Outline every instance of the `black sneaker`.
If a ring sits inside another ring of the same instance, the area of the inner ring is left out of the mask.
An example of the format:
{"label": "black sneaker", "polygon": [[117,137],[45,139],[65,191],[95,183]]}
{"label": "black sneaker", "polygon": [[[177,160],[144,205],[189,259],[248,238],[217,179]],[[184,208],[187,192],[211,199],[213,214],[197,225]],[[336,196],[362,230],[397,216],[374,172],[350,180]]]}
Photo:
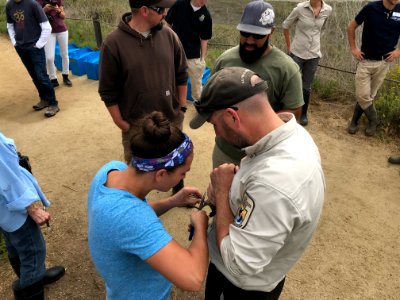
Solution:
{"label": "black sneaker", "polygon": [[59,83],[57,79],[51,79],[51,82],[54,88],[59,86]]}

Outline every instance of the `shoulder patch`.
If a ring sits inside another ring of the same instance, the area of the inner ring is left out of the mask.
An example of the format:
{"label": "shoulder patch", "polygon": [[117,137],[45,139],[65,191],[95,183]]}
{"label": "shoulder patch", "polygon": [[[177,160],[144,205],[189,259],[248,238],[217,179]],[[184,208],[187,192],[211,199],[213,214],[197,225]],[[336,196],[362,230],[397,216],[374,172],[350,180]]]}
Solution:
{"label": "shoulder patch", "polygon": [[242,200],[239,206],[236,214],[234,218],[234,221],[233,225],[239,228],[244,228],[247,224],[254,209],[255,205],[254,200],[250,198],[251,197],[246,194],[248,193],[244,193]]}

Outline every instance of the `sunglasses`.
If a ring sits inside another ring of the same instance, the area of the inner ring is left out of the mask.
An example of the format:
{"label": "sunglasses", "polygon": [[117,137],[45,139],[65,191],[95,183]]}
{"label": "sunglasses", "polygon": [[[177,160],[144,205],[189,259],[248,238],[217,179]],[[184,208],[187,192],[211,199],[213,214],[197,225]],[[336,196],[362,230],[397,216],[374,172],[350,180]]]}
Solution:
{"label": "sunglasses", "polygon": [[164,13],[165,12],[165,8],[152,6],[147,6],[148,8],[156,12],[156,13],[160,15]]}
{"label": "sunglasses", "polygon": [[240,31],[240,35],[246,38],[249,38],[251,35],[254,39],[259,40],[264,38],[268,35],[262,35],[256,34]]}

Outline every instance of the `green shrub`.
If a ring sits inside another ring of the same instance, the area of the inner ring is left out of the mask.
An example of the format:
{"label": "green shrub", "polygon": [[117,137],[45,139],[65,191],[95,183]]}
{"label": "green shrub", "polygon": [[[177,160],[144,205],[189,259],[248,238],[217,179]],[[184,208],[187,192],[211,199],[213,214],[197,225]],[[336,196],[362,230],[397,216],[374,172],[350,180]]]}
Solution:
{"label": "green shrub", "polygon": [[387,77],[389,80],[384,82],[379,93],[376,103],[376,107],[378,111],[380,119],[380,126],[384,128],[386,132],[397,134],[400,132],[400,66],[396,64],[389,73]]}

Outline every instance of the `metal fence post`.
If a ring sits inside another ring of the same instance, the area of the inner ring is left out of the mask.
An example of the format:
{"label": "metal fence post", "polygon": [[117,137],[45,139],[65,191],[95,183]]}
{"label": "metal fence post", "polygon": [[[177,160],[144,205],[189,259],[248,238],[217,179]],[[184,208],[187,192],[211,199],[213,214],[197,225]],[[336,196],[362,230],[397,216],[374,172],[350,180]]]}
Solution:
{"label": "metal fence post", "polygon": [[102,35],[100,23],[99,16],[97,12],[96,12],[92,18],[93,22],[94,29],[95,35],[96,40],[97,48],[100,49],[102,42]]}

